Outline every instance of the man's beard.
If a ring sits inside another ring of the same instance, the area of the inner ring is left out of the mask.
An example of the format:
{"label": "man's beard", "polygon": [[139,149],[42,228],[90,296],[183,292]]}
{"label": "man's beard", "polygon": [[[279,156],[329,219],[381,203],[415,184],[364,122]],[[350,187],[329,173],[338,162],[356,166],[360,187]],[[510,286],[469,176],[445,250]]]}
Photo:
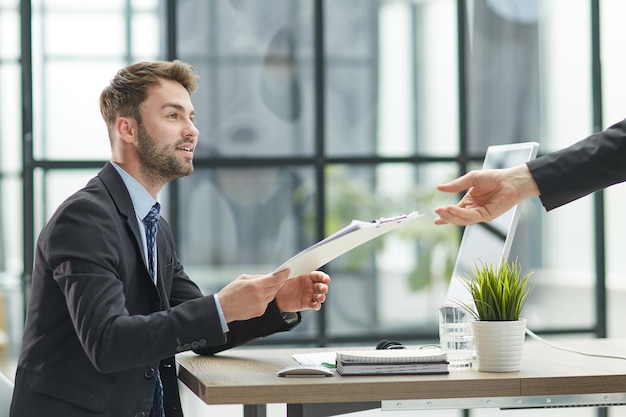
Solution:
{"label": "man's beard", "polygon": [[141,164],[141,170],[146,180],[153,183],[165,182],[189,175],[193,172],[194,167],[192,162],[184,163],[175,155],[175,148],[185,142],[182,140],[172,148],[172,152],[168,152],[167,148],[161,149],[157,148],[155,141],[148,133],[142,124],[139,124],[138,146],[138,157]]}

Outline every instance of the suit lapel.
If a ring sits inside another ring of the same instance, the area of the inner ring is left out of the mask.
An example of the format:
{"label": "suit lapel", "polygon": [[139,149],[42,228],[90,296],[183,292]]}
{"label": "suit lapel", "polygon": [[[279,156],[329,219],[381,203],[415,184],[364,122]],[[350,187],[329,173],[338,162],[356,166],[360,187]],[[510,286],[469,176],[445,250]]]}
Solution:
{"label": "suit lapel", "polygon": [[[132,234],[136,244],[141,254],[147,277],[151,280],[146,258],[144,252],[141,234],[132,201],[127,189],[121,177],[111,163],[109,161],[97,175],[102,181],[110,195],[117,209],[121,216],[125,217],[128,226]],[[160,276],[160,266],[157,265],[157,277]],[[157,247],[160,247],[158,237],[159,233],[157,233]],[[157,282],[161,281],[157,278]]]}

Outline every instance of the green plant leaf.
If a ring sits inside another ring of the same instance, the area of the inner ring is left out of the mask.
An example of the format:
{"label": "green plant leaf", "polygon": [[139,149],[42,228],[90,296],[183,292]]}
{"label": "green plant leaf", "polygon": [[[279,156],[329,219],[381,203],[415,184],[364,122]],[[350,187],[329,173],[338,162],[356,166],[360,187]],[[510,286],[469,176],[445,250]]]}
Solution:
{"label": "green plant leaf", "polygon": [[475,305],[475,309],[465,303],[457,301],[460,306],[469,311],[477,320],[486,321],[504,321],[519,320],[522,309],[534,287],[528,284],[532,273],[522,276],[522,271],[517,259],[512,263],[504,262],[497,267],[492,264],[480,263],[475,264],[470,273],[464,278],[459,278],[470,293]]}

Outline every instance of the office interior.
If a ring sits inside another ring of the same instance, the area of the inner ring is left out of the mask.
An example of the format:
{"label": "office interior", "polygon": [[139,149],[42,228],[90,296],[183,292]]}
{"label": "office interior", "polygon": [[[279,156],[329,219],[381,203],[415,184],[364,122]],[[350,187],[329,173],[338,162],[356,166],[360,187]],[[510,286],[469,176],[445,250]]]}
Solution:
{"label": "office interior", "polygon": [[[426,215],[413,225],[352,251],[323,267],[332,277],[331,293],[321,312],[305,312],[302,325],[292,331],[253,342],[255,346],[319,346],[374,345],[383,338],[417,345],[437,341],[437,306],[444,300],[462,231],[458,226],[434,226],[433,207],[458,201],[459,196],[437,193],[434,186],[480,166],[488,145],[533,141],[540,143],[540,154],[563,148],[624,118],[626,58],[623,53],[625,3],[620,0],[239,0],[0,0],[0,370],[11,376],[19,351],[36,237],[57,206],[98,171],[110,155],[109,141],[98,108],[98,94],[120,67],[139,60],[178,59],[191,63],[201,75],[200,88],[193,97],[200,133],[193,175],[170,183],[161,195],[164,214],[174,229],[179,254],[189,274],[206,293],[214,292],[242,273],[267,273],[296,253],[348,224],[352,219],[369,220],[418,210]],[[555,339],[626,336],[626,258],[623,254],[625,188],[617,185],[546,213],[537,198],[524,203],[510,259],[516,258],[525,272],[532,272],[535,288],[523,313],[532,331]],[[567,409],[568,415],[626,415],[625,409]],[[199,415],[226,415],[189,397],[189,405]],[[482,417],[505,412],[473,409],[470,414]],[[562,410],[535,410],[532,415],[559,415]]]}

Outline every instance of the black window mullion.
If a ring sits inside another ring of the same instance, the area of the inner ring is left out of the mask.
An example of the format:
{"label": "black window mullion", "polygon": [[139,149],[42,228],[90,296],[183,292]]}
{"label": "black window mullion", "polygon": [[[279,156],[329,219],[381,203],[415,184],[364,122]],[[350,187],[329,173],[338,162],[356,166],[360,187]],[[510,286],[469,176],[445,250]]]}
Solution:
{"label": "black window mullion", "polygon": [[[595,260],[596,283],[595,290],[596,312],[596,319],[595,332],[597,337],[607,337],[606,278],[606,252],[604,206],[604,191],[599,191],[593,196],[594,212]],[[601,56],[600,29],[600,7],[599,0],[591,0],[591,43],[592,77],[592,105],[593,131],[598,132],[602,130],[603,122]]]}
{"label": "black window mullion", "polygon": [[34,192],[33,135],[32,65],[32,12],[30,0],[20,0],[20,41],[21,75],[22,119],[22,160],[23,172],[22,191],[23,213],[23,267],[22,284],[23,304],[25,310],[27,304],[28,292],[32,278],[34,253]]}
{"label": "black window mullion", "polygon": [[[327,163],[325,156],[325,74],[326,67],[325,60],[324,35],[324,0],[314,0],[313,28],[314,36],[314,82],[315,86],[314,103],[315,112],[314,117],[315,135],[314,133],[315,143],[314,147],[315,163],[314,167],[316,187],[316,232],[318,240],[323,239],[325,232],[324,228],[326,203],[325,196],[326,191],[324,174]],[[320,346],[325,346],[327,337],[327,315],[324,308],[317,317],[317,341]]]}

